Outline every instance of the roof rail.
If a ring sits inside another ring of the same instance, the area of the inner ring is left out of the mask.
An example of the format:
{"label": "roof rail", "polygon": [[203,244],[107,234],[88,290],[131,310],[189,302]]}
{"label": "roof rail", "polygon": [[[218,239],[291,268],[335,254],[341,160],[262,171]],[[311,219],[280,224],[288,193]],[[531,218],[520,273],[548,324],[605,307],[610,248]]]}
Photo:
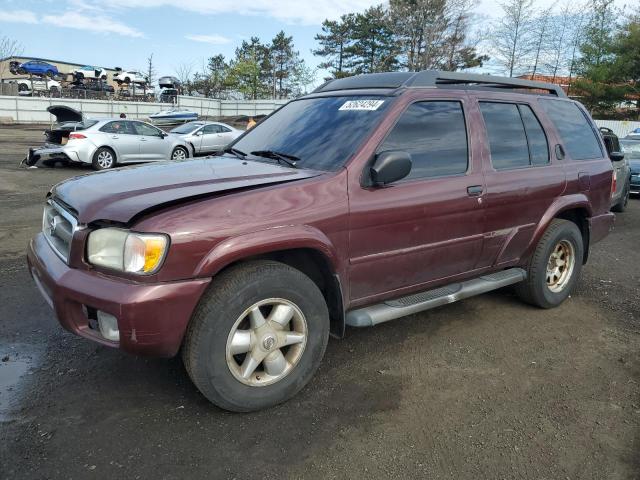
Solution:
{"label": "roof rail", "polygon": [[566,97],[565,93],[559,85],[548,83],[528,80],[479,74],[474,74],[433,70],[427,70],[418,72],[394,72],[367,74],[331,80],[316,89],[314,93],[341,90],[358,89],[416,87],[436,87],[445,88],[449,86],[456,86],[474,88],[530,90],[534,93],[544,92],[559,97]]}

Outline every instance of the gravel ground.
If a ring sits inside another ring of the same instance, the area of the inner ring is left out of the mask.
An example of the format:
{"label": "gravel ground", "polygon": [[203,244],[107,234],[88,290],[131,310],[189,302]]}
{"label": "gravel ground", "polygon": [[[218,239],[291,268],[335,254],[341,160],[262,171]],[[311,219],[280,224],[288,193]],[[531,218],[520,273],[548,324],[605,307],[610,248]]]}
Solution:
{"label": "gravel ground", "polygon": [[323,364],[312,383],[288,403],[260,413],[231,414],[210,406],[191,384],[179,360],[141,359],[99,346],[63,331],[30,279],[25,266],[24,250],[29,238],[39,229],[43,197],[49,186],[72,175],[89,173],[89,169],[17,169],[27,146],[39,142],[41,127],[1,127],[0,132],[0,453],[0,478],[156,478],[353,478],[440,478],[625,479],[640,478],[640,281],[640,199],[631,199],[628,212],[618,215],[616,231],[594,248],[575,295],[557,309],[545,311],[523,305],[506,289],[368,329],[349,329],[345,340],[331,340]]}

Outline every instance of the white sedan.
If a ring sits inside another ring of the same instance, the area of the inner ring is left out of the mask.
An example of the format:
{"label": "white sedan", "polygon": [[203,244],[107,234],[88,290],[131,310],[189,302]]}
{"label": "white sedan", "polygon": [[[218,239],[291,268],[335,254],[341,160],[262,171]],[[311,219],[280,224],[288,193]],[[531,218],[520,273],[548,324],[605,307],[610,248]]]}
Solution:
{"label": "white sedan", "polygon": [[207,154],[220,151],[244,132],[224,123],[216,122],[192,121],[172,129],[171,133],[179,136],[193,147],[195,154]]}
{"label": "white sedan", "polygon": [[107,80],[107,72],[102,68],[88,65],[75,69],[71,72],[75,79],[80,80],[85,79],[96,79]]}
{"label": "white sedan", "polygon": [[142,84],[146,83],[146,79],[143,74],[137,71],[119,71],[113,75],[113,80],[119,83],[127,83],[125,84],[133,83]]}

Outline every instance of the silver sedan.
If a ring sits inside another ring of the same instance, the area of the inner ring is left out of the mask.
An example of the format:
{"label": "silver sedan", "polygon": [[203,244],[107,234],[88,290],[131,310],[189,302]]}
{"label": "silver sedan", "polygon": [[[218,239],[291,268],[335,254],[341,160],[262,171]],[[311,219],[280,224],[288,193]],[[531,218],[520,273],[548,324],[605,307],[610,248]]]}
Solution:
{"label": "silver sedan", "polygon": [[[29,156],[34,159],[56,159],[91,164],[95,170],[108,169],[120,164],[169,160],[183,160],[193,155],[192,150],[186,142],[178,136],[163,131],[143,121],[124,119],[85,119],[77,123],[73,123],[69,131],[63,131],[61,135],[49,135],[50,141],[44,147],[30,150]],[[50,142],[53,138],[61,140],[58,142]]]}
{"label": "silver sedan", "polygon": [[193,146],[195,154],[206,154],[220,151],[244,132],[224,123],[216,122],[193,121],[184,124],[171,130],[172,134],[178,135],[191,145]]}

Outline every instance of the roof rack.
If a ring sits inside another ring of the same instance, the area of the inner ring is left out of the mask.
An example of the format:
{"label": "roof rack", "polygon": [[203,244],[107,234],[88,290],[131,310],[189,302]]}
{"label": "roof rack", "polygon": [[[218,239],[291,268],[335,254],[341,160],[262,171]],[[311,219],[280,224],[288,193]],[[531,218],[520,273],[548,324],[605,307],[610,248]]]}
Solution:
{"label": "roof rack", "polygon": [[424,87],[443,88],[457,86],[463,88],[503,89],[531,91],[529,93],[544,93],[561,97],[567,97],[560,85],[521,79],[478,74],[432,70],[427,70],[418,72],[395,72],[366,74],[331,80],[317,88],[314,93],[342,90],[379,88],[390,89],[403,87],[408,88]]}

